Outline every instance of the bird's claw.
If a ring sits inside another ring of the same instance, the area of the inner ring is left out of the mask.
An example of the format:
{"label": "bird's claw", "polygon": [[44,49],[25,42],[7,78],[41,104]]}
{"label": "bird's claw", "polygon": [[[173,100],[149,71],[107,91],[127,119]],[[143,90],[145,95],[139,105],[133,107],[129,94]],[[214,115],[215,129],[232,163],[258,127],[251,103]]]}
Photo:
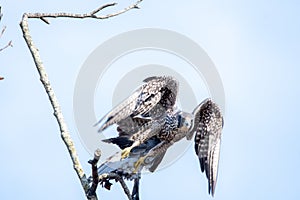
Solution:
{"label": "bird's claw", "polygon": [[126,147],[128,148],[123,149],[121,153],[121,158],[123,159],[128,157],[130,153],[132,148],[130,147]]}
{"label": "bird's claw", "polygon": [[144,157],[140,157],[134,164],[134,169],[133,173],[137,173],[138,170],[143,163],[144,165],[144,161],[146,158],[146,156],[142,156]]}

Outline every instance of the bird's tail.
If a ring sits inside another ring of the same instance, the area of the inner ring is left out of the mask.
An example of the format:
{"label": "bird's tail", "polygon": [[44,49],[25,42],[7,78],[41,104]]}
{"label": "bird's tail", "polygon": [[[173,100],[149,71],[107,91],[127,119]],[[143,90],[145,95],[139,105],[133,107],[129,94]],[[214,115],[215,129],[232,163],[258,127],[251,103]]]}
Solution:
{"label": "bird's tail", "polygon": [[133,141],[129,139],[130,138],[124,136],[120,136],[120,137],[111,138],[102,140],[103,142],[116,144],[117,145],[122,149],[127,148],[125,147],[130,147],[133,143]]}

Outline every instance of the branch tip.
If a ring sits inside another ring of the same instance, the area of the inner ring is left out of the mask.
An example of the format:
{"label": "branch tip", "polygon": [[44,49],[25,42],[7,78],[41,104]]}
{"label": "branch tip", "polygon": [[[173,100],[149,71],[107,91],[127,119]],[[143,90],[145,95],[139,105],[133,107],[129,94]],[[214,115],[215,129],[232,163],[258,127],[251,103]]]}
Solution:
{"label": "branch tip", "polygon": [[101,156],[101,150],[100,149],[96,149],[96,151],[94,153],[94,159],[95,157],[98,161]]}
{"label": "branch tip", "polygon": [[40,17],[40,19],[44,22],[49,25],[50,24],[49,20],[45,19],[44,17]]}
{"label": "branch tip", "polygon": [[91,15],[92,16],[93,16],[97,13],[108,7],[111,7],[117,5],[117,3],[115,2],[113,3],[109,3],[102,6],[98,8],[90,13]]}
{"label": "branch tip", "polygon": [[13,47],[12,40],[10,40],[8,44],[8,46]]}
{"label": "branch tip", "polygon": [[13,41],[9,41],[7,45],[1,48],[0,47],[0,52],[9,47],[13,47],[12,42]]}
{"label": "branch tip", "polygon": [[1,33],[0,34],[0,39],[4,33],[6,29],[6,27],[5,25],[2,29]]}

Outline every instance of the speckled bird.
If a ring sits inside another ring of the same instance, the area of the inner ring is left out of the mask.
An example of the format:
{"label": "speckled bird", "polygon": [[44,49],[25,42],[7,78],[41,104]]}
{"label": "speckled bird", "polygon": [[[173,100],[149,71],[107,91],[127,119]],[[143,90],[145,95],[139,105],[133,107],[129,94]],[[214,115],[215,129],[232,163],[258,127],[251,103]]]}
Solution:
{"label": "speckled bird", "polygon": [[210,99],[206,99],[196,107],[192,113],[188,113],[177,109],[176,102],[179,84],[177,80],[170,76],[157,76],[155,77],[150,77],[144,80],[144,84],[140,87],[130,96],[104,116],[96,125],[100,125],[99,132],[103,131],[111,125],[116,124],[119,135],[118,137],[103,140],[104,142],[116,144],[122,149],[121,156],[121,160],[131,157],[135,148],[146,144],[150,141],[156,141],[155,145],[153,145],[145,151],[140,156],[134,163],[132,170],[132,174],[139,173],[143,167],[149,169],[152,173],[161,162],[168,148],[178,141],[184,138],[191,140],[195,133],[195,151],[199,159],[201,172],[205,171],[208,182],[208,192],[214,196],[217,178],[221,138],[221,133],[223,126],[223,118],[220,109],[217,104]]}

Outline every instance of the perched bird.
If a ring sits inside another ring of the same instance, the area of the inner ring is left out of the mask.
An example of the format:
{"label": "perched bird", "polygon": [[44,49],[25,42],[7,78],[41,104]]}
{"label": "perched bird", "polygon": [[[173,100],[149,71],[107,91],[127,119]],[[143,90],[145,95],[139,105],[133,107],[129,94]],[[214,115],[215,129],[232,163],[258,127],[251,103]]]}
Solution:
{"label": "perched bird", "polygon": [[[144,156],[154,147],[161,142],[157,137],[153,137],[142,144],[138,146],[133,148],[129,156],[121,160],[121,154],[118,152],[111,156],[103,163],[98,167],[98,175],[109,174],[113,173],[118,175],[126,179],[134,182],[131,196],[133,200],[139,200],[139,184],[141,176],[141,172],[142,168],[139,169],[139,171],[134,172],[135,168],[135,164],[139,159],[140,157]],[[109,190],[112,184],[109,179],[102,179],[99,183],[104,187]],[[153,162],[149,162],[143,166],[148,168],[152,168],[152,167],[157,164]],[[89,183],[92,183],[93,179],[91,175],[88,179]]]}
{"label": "perched bird", "polygon": [[[139,173],[134,173],[135,168],[134,164],[138,161],[140,157],[147,155],[148,152],[154,147],[161,142],[160,140],[155,137],[153,137],[142,144],[138,146],[133,148],[129,156],[121,160],[121,156],[120,152],[118,152],[111,156],[103,163],[98,167],[98,174],[115,173],[123,177],[128,180],[132,180],[138,178],[139,178]],[[151,167],[150,165],[149,168]]]}
{"label": "perched bird", "polygon": [[[134,157],[134,162],[129,171],[130,176],[140,172],[143,166],[153,172],[161,162],[168,148],[178,141],[185,137],[190,141],[195,133],[195,151],[199,159],[201,172],[205,171],[208,182],[208,191],[214,196],[218,171],[218,167],[221,137],[221,133],[223,126],[223,118],[219,107],[210,99],[206,99],[194,109],[192,113],[184,112],[176,109],[176,101],[179,83],[176,79],[170,76],[158,76],[156,77],[150,77],[144,80],[144,84],[120,104],[98,121],[96,125],[100,125],[99,132],[103,131],[111,125],[116,124],[119,135],[118,137],[103,140],[104,142],[116,144],[122,149],[121,160],[114,162],[119,162],[117,168],[126,171],[120,166],[122,161]],[[144,150],[134,154],[134,150],[143,145]]]}

